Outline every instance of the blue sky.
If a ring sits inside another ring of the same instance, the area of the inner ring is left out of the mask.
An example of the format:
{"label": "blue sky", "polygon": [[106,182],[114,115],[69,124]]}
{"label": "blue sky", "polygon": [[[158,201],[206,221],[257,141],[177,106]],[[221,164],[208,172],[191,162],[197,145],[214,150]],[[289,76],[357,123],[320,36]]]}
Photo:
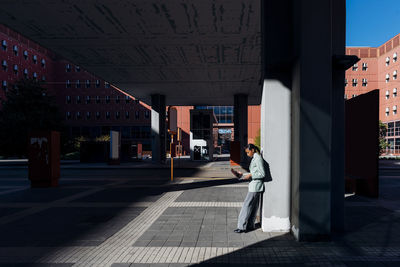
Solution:
{"label": "blue sky", "polygon": [[369,46],[376,47],[381,45],[391,38],[400,33],[400,0],[346,0],[346,46]]}

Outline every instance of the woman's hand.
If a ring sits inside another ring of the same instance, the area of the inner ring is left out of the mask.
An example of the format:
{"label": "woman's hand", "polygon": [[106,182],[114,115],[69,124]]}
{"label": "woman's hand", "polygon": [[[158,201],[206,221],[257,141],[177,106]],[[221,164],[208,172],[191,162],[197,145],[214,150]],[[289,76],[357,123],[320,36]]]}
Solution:
{"label": "woman's hand", "polygon": [[231,172],[238,178],[242,179],[243,174],[241,172],[234,169],[231,169]]}
{"label": "woman's hand", "polygon": [[247,175],[240,179],[245,180],[250,180],[252,176],[253,175],[249,174]]}

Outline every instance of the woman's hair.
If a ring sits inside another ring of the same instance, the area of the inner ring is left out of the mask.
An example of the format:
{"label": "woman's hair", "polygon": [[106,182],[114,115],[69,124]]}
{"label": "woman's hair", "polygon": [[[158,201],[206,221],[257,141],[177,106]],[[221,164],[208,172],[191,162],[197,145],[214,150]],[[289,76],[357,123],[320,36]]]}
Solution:
{"label": "woman's hair", "polygon": [[253,144],[249,143],[251,144],[246,145],[245,148],[245,149],[252,150],[252,148],[255,152],[260,153],[260,151],[258,147]]}

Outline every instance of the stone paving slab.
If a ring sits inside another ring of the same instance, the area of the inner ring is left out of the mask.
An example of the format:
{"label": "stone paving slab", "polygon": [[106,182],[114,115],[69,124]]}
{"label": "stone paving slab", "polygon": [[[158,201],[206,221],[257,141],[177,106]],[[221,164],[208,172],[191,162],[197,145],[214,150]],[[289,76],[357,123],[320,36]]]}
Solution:
{"label": "stone paving slab", "polygon": [[10,189],[10,187],[5,187],[1,188],[0,186],[0,193],[1,193]]}
{"label": "stone paving slab", "polygon": [[164,212],[132,246],[156,247],[160,246],[169,247],[241,247],[255,243],[270,238],[270,234],[257,230],[238,235],[232,231],[237,228],[237,218],[240,211],[240,207],[168,207]]}
{"label": "stone paving slab", "polygon": [[11,193],[4,195],[0,194],[0,203],[11,202],[48,202],[58,200],[74,194],[80,193],[85,191],[85,189],[75,188],[63,188],[58,187],[54,188],[27,188],[21,191]]}
{"label": "stone paving slab", "polygon": [[25,208],[0,208],[0,217],[7,216],[11,214],[15,213],[19,211],[21,211]]}
{"label": "stone paving slab", "polygon": [[106,186],[112,182],[109,180],[91,180],[65,179],[60,179],[59,183],[59,187],[79,186]]}
{"label": "stone paving slab", "polygon": [[163,194],[163,190],[156,188],[119,188],[109,188],[87,196],[73,200],[76,202],[134,202],[138,201],[145,202],[154,202],[158,200]]}
{"label": "stone paving slab", "polygon": [[193,190],[188,190],[183,193],[175,202],[191,202],[189,201],[198,202],[202,201],[215,202],[243,202],[246,196],[248,189],[245,187],[237,187],[234,186],[230,187],[212,187],[200,188]]}
{"label": "stone paving slab", "polygon": [[0,187],[5,186],[13,186],[26,187],[30,187],[30,182],[27,178],[25,179],[4,179],[0,178]]}
{"label": "stone paving slab", "polygon": [[33,214],[24,218],[1,226],[0,229],[0,246],[4,247],[15,246],[67,246],[71,245],[88,246],[94,246],[99,245],[140,214],[146,208],[94,208],[75,208],[50,208],[38,213]]}

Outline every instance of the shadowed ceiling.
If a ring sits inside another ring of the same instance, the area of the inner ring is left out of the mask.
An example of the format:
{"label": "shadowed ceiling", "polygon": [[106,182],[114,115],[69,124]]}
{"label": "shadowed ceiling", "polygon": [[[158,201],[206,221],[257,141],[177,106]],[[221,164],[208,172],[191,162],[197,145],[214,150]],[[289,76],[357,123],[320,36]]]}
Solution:
{"label": "shadowed ceiling", "polygon": [[249,104],[259,104],[261,99],[261,42],[260,19],[260,0],[167,0],[163,1],[145,0],[23,0],[0,0],[0,22],[93,73],[110,82],[133,96],[150,104],[150,95],[157,93],[166,95],[167,105],[233,105],[233,95],[239,93],[249,95]]}

